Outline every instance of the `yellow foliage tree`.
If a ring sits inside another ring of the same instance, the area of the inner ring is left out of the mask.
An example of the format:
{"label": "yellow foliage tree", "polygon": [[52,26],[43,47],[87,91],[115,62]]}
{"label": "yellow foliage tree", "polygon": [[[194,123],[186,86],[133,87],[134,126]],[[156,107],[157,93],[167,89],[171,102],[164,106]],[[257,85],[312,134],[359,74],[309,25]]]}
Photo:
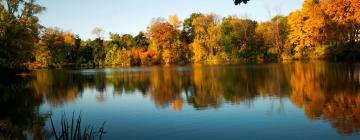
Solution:
{"label": "yellow foliage tree", "polygon": [[315,47],[321,46],[324,39],[324,31],[326,22],[325,20],[325,16],[323,13],[319,3],[317,0],[305,0],[301,11],[297,11],[290,14],[288,22],[290,29],[289,35],[289,39],[290,43],[294,46],[295,54],[295,58],[305,57],[309,55],[309,52],[313,51]]}
{"label": "yellow foliage tree", "polygon": [[193,60],[196,61],[200,61],[211,58],[211,57],[216,56],[220,49],[220,47],[218,44],[218,42],[220,38],[219,33],[218,22],[218,18],[217,16],[213,14],[208,14],[210,15],[201,15],[197,17],[193,20],[192,25],[194,27],[194,31],[195,35],[194,41],[191,46],[194,54]]}
{"label": "yellow foliage tree", "polygon": [[339,41],[335,43],[354,43],[359,40],[360,20],[360,0],[322,0],[321,2],[321,6],[325,14],[328,16],[331,23],[331,26],[329,26],[328,32],[332,32],[336,34],[331,34],[332,40]]}
{"label": "yellow foliage tree", "polygon": [[181,22],[176,14],[171,15],[169,17],[169,21],[168,22],[176,28],[179,28],[181,26],[182,22]]}

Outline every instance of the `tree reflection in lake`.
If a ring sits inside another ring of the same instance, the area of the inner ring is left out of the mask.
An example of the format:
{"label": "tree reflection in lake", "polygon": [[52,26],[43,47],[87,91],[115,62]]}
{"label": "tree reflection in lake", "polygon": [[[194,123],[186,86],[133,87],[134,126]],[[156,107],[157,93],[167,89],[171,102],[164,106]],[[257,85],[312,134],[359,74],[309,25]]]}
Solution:
{"label": "tree reflection in lake", "polygon": [[10,77],[6,75],[1,75],[0,86],[0,139],[2,140],[25,139],[29,137],[33,139],[43,139],[48,137],[51,133],[46,129],[44,129],[45,122],[47,118],[47,116],[39,113],[39,107],[42,102],[42,98],[34,95],[32,86],[28,84],[28,79],[24,79],[17,77]]}
{"label": "tree reflection in lake", "polygon": [[353,133],[360,132],[360,78],[360,67],[356,65],[337,64],[315,63],[306,64],[294,63],[290,81],[292,89],[291,100],[297,107],[303,107],[308,118],[318,120],[323,119],[331,123],[333,127],[337,128],[339,133],[348,135]]}
{"label": "tree reflection in lake", "polygon": [[[171,107],[174,111],[181,111],[184,105],[191,106],[198,111],[213,108],[221,109],[224,105],[243,104],[251,106],[252,102],[260,98],[268,98],[280,104],[280,111],[283,107],[282,104],[283,100],[290,100],[297,108],[303,108],[305,115],[312,120],[323,120],[330,123],[341,135],[351,135],[360,133],[360,65],[318,62],[305,63],[296,62],[287,64],[228,65],[198,65],[175,67],[150,67],[107,69],[59,70],[44,70],[34,71],[31,82],[23,83],[21,88],[6,88],[8,93],[14,92],[19,94],[2,95],[1,107],[14,105],[5,105],[13,102],[20,103],[13,106],[26,113],[15,115],[24,116],[35,116],[28,119],[41,120],[39,116],[34,114],[42,102],[47,101],[55,108],[81,99],[88,90],[97,91],[93,98],[99,102],[107,102],[108,93],[114,96],[140,94],[151,99],[158,109]],[[7,115],[8,122],[18,117]],[[34,94],[20,94],[23,93],[31,93],[27,88],[33,89]],[[27,130],[33,127],[21,126]],[[0,123],[1,128],[5,128],[4,123]],[[21,124],[27,125],[32,121],[27,122]],[[1,129],[3,130],[16,131],[11,129]],[[21,105],[30,103],[32,105]],[[21,86],[16,84],[12,86]]]}

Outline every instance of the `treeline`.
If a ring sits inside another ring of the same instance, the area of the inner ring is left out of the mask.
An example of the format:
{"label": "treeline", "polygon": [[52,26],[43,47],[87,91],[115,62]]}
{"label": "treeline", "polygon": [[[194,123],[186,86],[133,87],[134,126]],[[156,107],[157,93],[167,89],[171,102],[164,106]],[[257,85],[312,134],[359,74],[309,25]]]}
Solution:
{"label": "treeline", "polygon": [[93,40],[82,40],[77,35],[54,28],[42,28],[37,22],[36,14],[41,12],[43,8],[35,4],[33,0],[26,2],[20,1],[21,8],[36,6],[27,9],[31,11],[21,14],[23,10],[11,9],[12,4],[7,1],[1,1],[1,32],[0,36],[1,50],[0,65],[5,66],[27,62],[35,67],[45,67],[71,65],[76,66],[85,65],[89,66],[106,65],[146,65],[167,64],[210,63],[235,62],[240,63],[276,61],[282,61],[298,59],[323,59],[360,61],[359,37],[360,31],[360,0],[305,0],[302,9],[296,11],[287,16],[275,16],[270,21],[260,22],[249,19],[244,19],[234,16],[230,16],[222,18],[214,14],[193,13],[183,21],[179,20],[176,15],[172,15],[167,19],[160,18],[154,19],[145,32],[141,32],[137,35],[110,33],[110,40],[105,40],[101,37],[102,33],[102,28],[95,28],[92,33],[98,37]]}
{"label": "treeline", "polygon": [[110,40],[105,40],[101,38],[102,30],[98,28],[94,29],[94,34],[98,37],[94,40],[82,40],[74,34],[68,32],[64,32],[56,28],[49,28],[45,29],[41,36],[34,53],[38,66],[44,66],[83,65],[91,66],[104,65],[146,65],[169,64],[206,63],[233,62],[260,62],[277,60],[282,53],[287,34],[287,17],[281,16],[276,16],[270,22],[261,23],[248,19],[243,19],[233,16],[220,19],[220,17],[214,14],[193,13],[191,16],[183,21],[180,21],[176,15],[172,15],[166,20],[162,18],[154,19],[146,32],[141,32],[135,36],[128,34],[123,35],[110,33]]}

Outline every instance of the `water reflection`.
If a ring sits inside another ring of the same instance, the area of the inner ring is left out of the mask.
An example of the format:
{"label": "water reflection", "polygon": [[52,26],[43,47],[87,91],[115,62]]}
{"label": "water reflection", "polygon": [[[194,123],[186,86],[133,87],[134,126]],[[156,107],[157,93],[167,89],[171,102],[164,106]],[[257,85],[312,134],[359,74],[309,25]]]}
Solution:
{"label": "water reflection", "polygon": [[323,119],[331,123],[333,127],[337,128],[338,132],[341,134],[352,134],[360,131],[360,92],[359,73],[360,75],[359,67],[354,65],[334,64],[330,65],[325,63],[305,64],[295,63],[292,72],[290,79],[292,89],[291,100],[296,106],[304,108],[307,117],[316,120]]}
{"label": "water reflection", "polygon": [[84,72],[80,71],[65,71],[61,70],[49,71],[36,71],[33,83],[37,96],[45,98],[55,106],[74,101],[81,96],[85,88],[95,88],[98,92],[96,99],[100,102],[106,101],[103,94],[108,87],[114,87],[114,95],[129,94],[140,92],[145,96],[149,96],[158,107],[165,107],[172,106],[174,111],[181,111],[184,103],[191,105],[196,109],[217,108],[226,103],[238,104],[242,102],[251,102],[254,98],[261,97],[274,97],[278,100],[289,97],[295,106],[303,108],[307,118],[317,120],[322,119],[328,121],[342,134],[351,134],[360,131],[360,118],[359,67],[352,65],[317,62],[313,63],[302,63],[299,62],[291,64],[247,65],[219,66],[164,67],[166,68],[155,67],[142,70],[136,69],[109,69],[105,71],[89,70]]}
{"label": "water reflection", "polygon": [[82,96],[84,89],[95,89],[99,92],[96,98],[100,103],[106,100],[103,94],[108,88],[113,87],[115,95],[140,93],[151,98],[158,107],[167,107],[172,105],[174,109],[180,111],[183,101],[197,109],[217,108],[226,103],[231,103],[238,104],[246,101],[250,101],[254,98],[261,96],[271,96],[281,98],[289,96],[291,91],[288,79],[289,75],[285,74],[286,66],[280,65],[261,65],[247,66],[203,66],[181,67],[167,67],[163,68],[159,67],[148,68],[142,71],[127,69],[109,69],[107,72],[94,70],[76,71],[65,71],[61,70],[47,71],[36,71],[33,83],[37,95],[46,98],[54,107],[65,103],[74,101]]}
{"label": "water reflection", "polygon": [[[198,65],[179,67],[155,67],[120,69],[98,69],[76,70],[43,70],[35,71],[33,77],[29,82],[18,84],[11,84],[10,88],[5,83],[1,85],[6,91],[0,101],[1,107],[8,106],[15,106],[10,110],[1,110],[0,123],[1,133],[5,130],[20,133],[15,129],[24,129],[34,131],[34,134],[40,134],[40,130],[33,129],[41,127],[34,126],[15,126],[19,125],[27,125],[35,121],[40,121],[40,126],[44,121],[41,115],[35,115],[39,105],[46,101],[54,107],[58,107],[71,102],[76,103],[77,100],[82,98],[84,93],[89,89],[97,91],[93,98],[101,103],[107,102],[106,92],[116,96],[139,93],[150,99],[159,108],[171,108],[175,111],[182,111],[184,105],[189,105],[198,111],[213,108],[221,109],[224,105],[241,104],[250,104],[258,98],[271,98],[275,102],[279,102],[281,111],[282,100],[288,99],[297,107],[302,109],[309,120],[323,120],[331,124],[341,135],[351,135],[360,133],[360,66],[347,64],[316,62],[307,63],[295,62],[297,63],[281,64],[243,65],[210,65],[206,66]],[[18,124],[3,125],[18,122],[13,120],[25,116],[34,116]],[[20,93],[34,93],[24,95]]]}
{"label": "water reflection", "polygon": [[24,139],[29,138],[28,133],[32,135],[31,139],[43,139],[48,137],[51,133],[46,129],[44,129],[45,122],[48,116],[39,113],[39,106],[43,101],[41,97],[35,96],[31,85],[26,81],[29,81],[18,77],[8,77],[4,75],[0,75],[3,79],[0,82],[0,139],[3,140]]}

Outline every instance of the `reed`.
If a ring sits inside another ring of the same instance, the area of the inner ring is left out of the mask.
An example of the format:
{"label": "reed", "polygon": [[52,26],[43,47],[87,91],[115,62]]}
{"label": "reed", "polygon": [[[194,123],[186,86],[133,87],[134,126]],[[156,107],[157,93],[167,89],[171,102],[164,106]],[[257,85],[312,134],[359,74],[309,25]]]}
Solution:
{"label": "reed", "polygon": [[[56,140],[93,140],[97,139],[102,140],[105,133],[104,129],[105,121],[100,128],[96,129],[95,130],[93,125],[89,125],[84,127],[82,124],[81,114],[80,112],[77,118],[75,118],[75,113],[72,114],[71,120],[68,119],[65,113],[63,113],[61,117],[61,123],[60,128],[55,128],[55,126],[52,118],[50,114],[50,119],[53,133]],[[56,129],[60,129],[59,131]]]}

